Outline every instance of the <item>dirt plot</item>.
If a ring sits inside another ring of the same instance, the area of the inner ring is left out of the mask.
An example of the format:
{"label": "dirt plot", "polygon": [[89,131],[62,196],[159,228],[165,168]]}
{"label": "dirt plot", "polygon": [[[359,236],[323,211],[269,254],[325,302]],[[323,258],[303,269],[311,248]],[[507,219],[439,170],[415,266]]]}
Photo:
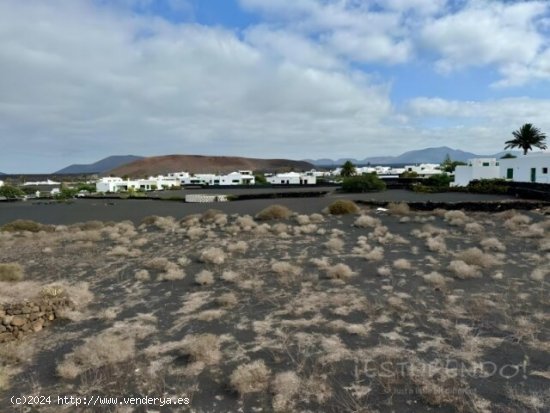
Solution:
{"label": "dirt plot", "polygon": [[[181,218],[150,216],[137,225],[131,222],[89,222],[77,225],[35,226],[37,231],[0,232],[0,262],[9,265],[0,284],[0,301],[17,302],[57,290],[76,302],[88,303],[59,314],[49,327],[25,335],[16,342],[0,344],[0,406],[8,406],[11,394],[138,395],[190,397],[190,412],[274,411],[279,412],[543,412],[550,404],[550,324],[548,282],[550,267],[550,219],[536,212],[468,213],[453,211],[412,212],[404,205],[392,205],[386,215],[361,207],[358,213],[331,215],[318,210],[296,213],[277,206],[254,216],[210,210]],[[50,406],[39,411],[89,411],[83,408]],[[93,411],[148,411],[144,406],[133,409],[105,408]],[[353,210],[341,206],[332,212]],[[182,411],[166,407],[158,411]]]}

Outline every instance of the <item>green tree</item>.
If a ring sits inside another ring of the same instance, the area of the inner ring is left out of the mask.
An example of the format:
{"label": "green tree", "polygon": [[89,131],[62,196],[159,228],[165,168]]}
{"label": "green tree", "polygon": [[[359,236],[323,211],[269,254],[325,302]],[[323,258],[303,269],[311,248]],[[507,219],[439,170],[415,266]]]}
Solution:
{"label": "green tree", "polygon": [[386,189],[386,185],[384,181],[379,178],[375,173],[363,174],[365,175],[347,177],[343,180],[342,187],[343,192],[369,192],[382,191]]}
{"label": "green tree", "polygon": [[0,195],[1,197],[10,198],[16,198],[24,196],[24,192],[20,189],[11,185],[6,184],[0,187]]}
{"label": "green tree", "polygon": [[345,178],[350,177],[356,174],[356,168],[354,164],[350,161],[348,160],[342,165],[340,175]]}
{"label": "green tree", "polygon": [[453,173],[458,165],[466,165],[466,163],[459,161],[453,161],[450,156],[448,153],[441,165],[443,171],[449,173]]}
{"label": "green tree", "polygon": [[266,185],[267,183],[267,181],[263,173],[258,173],[254,175],[255,179],[255,184],[258,185]]}
{"label": "green tree", "polygon": [[509,140],[505,142],[506,145],[504,149],[519,148],[523,150],[524,155],[526,155],[528,151],[533,149],[533,146],[543,150],[547,148],[545,141],[547,136],[529,122],[520,127],[522,128],[512,132],[514,139]]}
{"label": "green tree", "polygon": [[510,153],[507,153],[500,158],[501,159],[511,159],[516,158],[516,156]]}

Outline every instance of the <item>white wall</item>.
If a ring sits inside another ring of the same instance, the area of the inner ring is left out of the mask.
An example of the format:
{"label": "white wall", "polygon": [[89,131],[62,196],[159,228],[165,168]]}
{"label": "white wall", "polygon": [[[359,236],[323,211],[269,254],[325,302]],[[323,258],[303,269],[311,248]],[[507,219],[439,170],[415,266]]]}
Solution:
{"label": "white wall", "polygon": [[512,180],[516,182],[532,182],[532,174],[531,169],[535,169],[535,182],[540,183],[550,183],[550,152],[539,152],[537,153],[531,153],[527,155],[521,155],[516,158],[500,160],[500,176],[505,179],[508,179],[508,169],[514,170]]}
{"label": "white wall", "polygon": [[476,158],[468,160],[468,165],[458,165],[455,170],[453,186],[464,186],[468,185],[470,181],[482,179],[493,179],[500,178],[501,174],[499,165],[499,161],[494,158]]}

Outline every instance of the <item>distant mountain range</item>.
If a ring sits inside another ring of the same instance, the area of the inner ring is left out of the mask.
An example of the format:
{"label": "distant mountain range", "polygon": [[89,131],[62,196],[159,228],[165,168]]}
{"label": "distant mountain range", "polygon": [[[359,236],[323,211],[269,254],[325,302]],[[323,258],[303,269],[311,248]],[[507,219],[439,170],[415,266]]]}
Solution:
{"label": "distant mountain range", "polygon": [[317,166],[331,166],[340,165],[349,160],[355,164],[361,165],[368,164],[406,164],[429,163],[442,163],[448,154],[453,161],[466,161],[471,158],[488,157],[498,158],[509,152],[515,155],[519,154],[519,151],[508,151],[490,155],[479,155],[472,153],[443,146],[443,147],[428,148],[417,150],[409,151],[397,156],[388,156],[368,157],[361,160],[350,158],[343,158],[335,160],[329,159],[307,159],[304,160]]}
{"label": "distant mountain range", "polygon": [[56,174],[94,174],[92,173],[102,174],[121,166],[137,160],[144,159],[140,156],[128,155],[121,155],[117,156],[111,156],[91,164],[73,164],[53,173]]}

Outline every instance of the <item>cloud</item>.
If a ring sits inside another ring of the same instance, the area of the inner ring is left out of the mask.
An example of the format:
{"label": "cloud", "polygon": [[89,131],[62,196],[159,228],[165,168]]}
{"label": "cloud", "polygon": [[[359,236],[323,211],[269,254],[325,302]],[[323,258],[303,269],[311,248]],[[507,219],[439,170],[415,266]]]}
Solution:
{"label": "cloud", "polygon": [[[262,34],[251,33],[256,42],[243,40],[234,31],[189,24],[175,24],[151,16],[121,15],[87,2],[64,1],[53,8],[50,3],[32,1],[5,1],[0,4],[0,65],[3,69],[0,86],[0,128],[6,150],[1,151],[2,170],[39,170],[64,166],[47,164],[45,159],[91,161],[102,155],[117,153],[155,154],[204,152],[235,155],[299,157],[331,153],[337,140],[343,153],[369,146],[368,139],[384,135],[385,123],[394,115],[387,86],[373,83],[362,73],[343,68],[306,42],[298,46],[319,56],[319,64],[313,65],[297,58],[296,52],[283,51],[288,58],[276,58],[258,45]],[[34,150],[40,165],[17,165],[12,154]],[[277,33],[263,33],[264,42],[277,42]]]}
{"label": "cloud", "polygon": [[457,12],[433,19],[424,25],[420,35],[420,42],[423,47],[440,56],[436,63],[439,70],[446,73],[470,66],[480,66],[495,65],[504,77],[501,85],[521,84],[528,80],[525,74],[520,73],[520,69],[538,65],[548,41],[539,25],[539,19],[549,11],[548,2],[530,1],[515,3],[477,0],[472,0]]}

